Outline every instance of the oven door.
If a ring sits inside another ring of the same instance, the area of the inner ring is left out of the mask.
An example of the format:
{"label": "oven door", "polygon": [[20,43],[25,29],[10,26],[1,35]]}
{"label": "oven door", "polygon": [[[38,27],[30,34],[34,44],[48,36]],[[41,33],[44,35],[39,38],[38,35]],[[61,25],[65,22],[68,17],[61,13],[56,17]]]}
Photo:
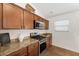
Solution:
{"label": "oven door", "polygon": [[44,42],[40,44],[40,53],[42,53],[46,48],[46,42]]}

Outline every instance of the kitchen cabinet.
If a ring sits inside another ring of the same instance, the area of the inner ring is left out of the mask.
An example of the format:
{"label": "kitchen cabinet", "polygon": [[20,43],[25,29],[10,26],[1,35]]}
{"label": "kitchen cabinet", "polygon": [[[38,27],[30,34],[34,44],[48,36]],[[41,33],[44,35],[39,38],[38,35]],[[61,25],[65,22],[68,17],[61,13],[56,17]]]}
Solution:
{"label": "kitchen cabinet", "polygon": [[37,42],[35,43],[34,43],[28,46],[28,56],[38,56],[39,54],[39,43]]}
{"label": "kitchen cabinet", "polygon": [[34,20],[39,21],[40,17],[38,15],[34,14],[33,17],[34,15]]}
{"label": "kitchen cabinet", "polygon": [[45,20],[45,29],[49,29],[49,21],[47,20]]}
{"label": "kitchen cabinet", "polygon": [[20,29],[22,26],[23,14],[23,10],[15,5],[7,3],[4,3],[3,6],[3,28],[6,29]]}
{"label": "kitchen cabinet", "polygon": [[33,22],[34,18],[33,20],[33,14],[25,10],[24,11],[24,29],[33,29]]}
{"label": "kitchen cabinet", "polygon": [[0,3],[0,29],[2,29],[2,3]]}
{"label": "kitchen cabinet", "polygon": [[32,43],[29,45],[20,49],[9,54],[6,56],[38,56],[39,54],[39,42],[37,41],[33,43]]}
{"label": "kitchen cabinet", "polygon": [[13,53],[8,54],[8,56],[27,56],[27,47],[23,47],[25,48],[22,48],[17,51],[11,52]]}
{"label": "kitchen cabinet", "polygon": [[4,4],[0,3],[0,29],[34,29],[34,22],[33,24],[34,20],[42,22],[46,23],[45,24],[45,29],[48,29],[49,25],[48,27],[49,23],[46,19],[43,19],[43,18],[39,16],[24,9],[12,3],[2,3]]}
{"label": "kitchen cabinet", "polygon": [[51,45],[52,47],[52,35],[51,35],[47,37],[46,40],[46,47],[49,48],[50,48]]}

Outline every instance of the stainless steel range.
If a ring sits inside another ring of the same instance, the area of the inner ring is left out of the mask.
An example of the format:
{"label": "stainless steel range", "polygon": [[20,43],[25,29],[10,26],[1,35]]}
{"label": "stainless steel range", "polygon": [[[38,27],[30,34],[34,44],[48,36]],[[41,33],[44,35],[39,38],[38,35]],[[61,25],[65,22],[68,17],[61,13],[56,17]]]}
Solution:
{"label": "stainless steel range", "polygon": [[40,35],[39,35],[36,33],[30,33],[30,37],[34,39],[39,40],[40,48],[40,54],[46,47],[46,37],[44,37]]}

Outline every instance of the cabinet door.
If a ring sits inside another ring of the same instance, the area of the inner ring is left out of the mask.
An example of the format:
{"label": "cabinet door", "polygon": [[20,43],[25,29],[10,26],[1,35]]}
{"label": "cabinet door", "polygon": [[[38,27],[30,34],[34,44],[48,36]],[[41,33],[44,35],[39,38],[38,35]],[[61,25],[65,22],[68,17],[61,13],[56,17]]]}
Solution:
{"label": "cabinet door", "polygon": [[39,55],[39,45],[37,41],[36,43],[34,43],[28,46],[28,55],[31,56],[35,56]]}
{"label": "cabinet door", "polygon": [[3,28],[7,28],[11,29],[9,28],[13,29],[11,28],[17,29],[21,28],[22,23],[21,22],[23,19],[23,10],[20,8],[14,5],[5,3],[3,5]]}
{"label": "cabinet door", "polygon": [[50,36],[46,38],[46,47],[49,48],[52,46],[52,37]]}
{"label": "cabinet door", "polygon": [[8,54],[8,56],[27,56],[27,47],[26,47],[24,48],[23,48],[17,51],[11,52],[13,53]]}
{"label": "cabinet door", "polygon": [[27,29],[33,29],[33,14],[29,12],[25,11],[24,12],[24,28]]}
{"label": "cabinet door", "polygon": [[49,21],[45,20],[45,29],[49,29]]}
{"label": "cabinet door", "polygon": [[50,46],[50,39],[48,37],[46,43],[48,45],[46,45],[48,49]]}
{"label": "cabinet door", "polygon": [[0,30],[2,27],[2,3],[0,3]]}
{"label": "cabinet door", "polygon": [[34,14],[33,17],[34,15],[34,20],[39,21],[40,17],[39,16]]}

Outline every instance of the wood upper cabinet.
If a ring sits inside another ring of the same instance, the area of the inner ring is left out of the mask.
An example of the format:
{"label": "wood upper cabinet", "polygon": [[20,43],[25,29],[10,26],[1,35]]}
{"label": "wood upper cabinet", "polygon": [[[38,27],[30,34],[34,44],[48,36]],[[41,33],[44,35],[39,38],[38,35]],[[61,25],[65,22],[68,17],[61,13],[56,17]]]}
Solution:
{"label": "wood upper cabinet", "polygon": [[34,20],[39,20],[40,18],[38,15],[34,14],[33,17],[34,15]]}
{"label": "wood upper cabinet", "polygon": [[33,22],[34,18],[33,20],[33,14],[29,12],[24,10],[24,28],[27,29],[33,29]]}
{"label": "wood upper cabinet", "polygon": [[23,14],[23,10],[15,5],[7,3],[4,3],[3,6],[3,28],[6,28],[11,29],[9,28],[14,29],[18,29],[22,27]]}
{"label": "wood upper cabinet", "polygon": [[28,56],[38,56],[39,54],[39,43],[37,42],[35,43],[34,43],[28,46]]}
{"label": "wood upper cabinet", "polygon": [[41,17],[26,10],[14,4],[10,3],[2,3],[4,4],[0,3],[0,30],[1,28],[6,29],[34,29],[34,23],[33,25],[34,20],[42,22],[46,23],[45,24],[45,29],[48,29],[49,25],[49,22]]}
{"label": "wood upper cabinet", "polygon": [[0,29],[2,29],[2,3],[0,3]]}
{"label": "wood upper cabinet", "polygon": [[49,29],[49,21],[47,20],[45,20],[45,29]]}

